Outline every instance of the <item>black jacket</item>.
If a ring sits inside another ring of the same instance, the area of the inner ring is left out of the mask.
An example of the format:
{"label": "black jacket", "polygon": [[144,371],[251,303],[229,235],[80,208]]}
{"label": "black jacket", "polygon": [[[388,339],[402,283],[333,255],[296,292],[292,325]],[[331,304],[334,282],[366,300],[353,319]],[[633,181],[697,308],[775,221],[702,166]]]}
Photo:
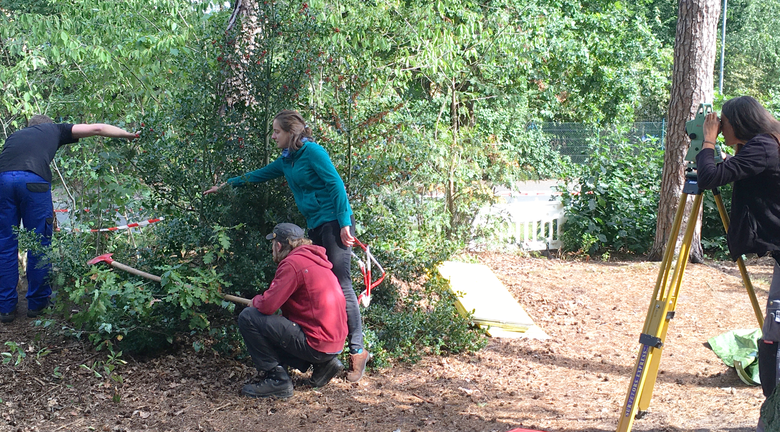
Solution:
{"label": "black jacket", "polygon": [[780,258],[780,160],[778,143],[772,135],[762,134],[750,139],[737,154],[716,165],[714,161],[714,149],[704,149],[697,154],[698,184],[701,189],[710,189],[734,182],[732,198],[730,227],[727,235],[728,245],[732,259],[736,261],[744,253],[755,253],[761,256],[771,252],[776,259]]}
{"label": "black jacket", "polygon": [[27,171],[35,173],[50,183],[53,178],[49,166],[58,148],[66,144],[78,142],[78,139],[72,136],[72,124],[65,124],[45,123],[21,129],[8,136],[0,154],[0,172],[15,171]]}

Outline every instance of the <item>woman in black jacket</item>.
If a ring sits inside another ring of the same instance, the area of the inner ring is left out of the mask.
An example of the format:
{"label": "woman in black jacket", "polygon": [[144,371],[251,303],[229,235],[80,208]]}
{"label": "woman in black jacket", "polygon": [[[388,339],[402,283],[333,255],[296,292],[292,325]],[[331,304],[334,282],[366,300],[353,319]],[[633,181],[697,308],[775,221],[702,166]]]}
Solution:
{"label": "woman in black jacket", "polygon": [[[727,235],[729,249],[732,259],[736,260],[745,253],[755,253],[760,256],[771,254],[776,261],[767,302],[767,312],[763,329],[763,339],[759,344],[759,365],[764,393],[769,397],[777,382],[777,348],[780,343],[780,244],[780,124],[755,98],[744,96],[729,100],[723,106],[721,119],[714,113],[707,115],[704,125],[704,147],[696,157],[699,188],[709,189],[733,182],[730,225]],[[735,155],[716,165],[714,159],[714,146],[719,132],[724,136],[725,145],[735,148]],[[758,430],[762,431],[764,427],[763,421],[759,420]]]}

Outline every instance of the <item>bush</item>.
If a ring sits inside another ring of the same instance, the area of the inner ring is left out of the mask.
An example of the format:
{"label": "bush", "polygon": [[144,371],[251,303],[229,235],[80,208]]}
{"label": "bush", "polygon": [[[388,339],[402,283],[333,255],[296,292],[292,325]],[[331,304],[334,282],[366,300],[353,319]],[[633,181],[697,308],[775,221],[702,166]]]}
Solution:
{"label": "bush", "polygon": [[[708,190],[704,195],[703,202],[702,219],[701,240],[703,249],[707,255],[715,259],[730,259],[725,231],[722,222],[713,194]],[[728,184],[719,188],[721,198],[727,213],[729,212],[731,201],[732,185]]]}
{"label": "bush", "polygon": [[[113,260],[163,277],[159,283],[122,272],[102,263],[89,267],[86,262],[98,255],[89,239],[92,234],[75,234],[58,237],[56,247],[49,252],[58,267],[53,282],[58,287],[56,307],[72,324],[65,330],[77,337],[87,336],[95,345],[115,338],[121,342],[122,347],[134,352],[154,352],[172,343],[177,334],[208,329],[211,320],[233,309],[233,305],[223,301],[218,294],[226,283],[213,268],[191,267],[182,259],[170,265],[170,257],[157,256],[148,249],[135,255],[127,254],[132,249],[120,239],[106,249],[113,252]],[[216,246],[209,245],[208,250],[214,251],[222,259],[227,251],[225,233],[217,233],[213,239]],[[136,241],[153,242],[156,238],[150,230]]]}
{"label": "bush", "polygon": [[562,235],[566,250],[583,252],[589,255],[612,251],[641,254],[648,250],[654,239],[657,206],[660,190],[663,161],[663,151],[655,137],[639,143],[631,143],[624,130],[618,128],[598,142],[590,144],[590,152],[584,164],[575,168],[566,180],[566,187],[559,187],[567,216]]}
{"label": "bush", "polygon": [[[246,76],[254,82],[255,98],[268,102],[261,106],[220,106],[224,63],[237,61],[231,35],[204,46],[211,59],[191,74],[202,77],[175,98],[167,110],[150,113],[143,119],[141,137],[116,156],[128,160],[148,188],[127,205],[152,209],[167,217],[130,242],[125,236],[87,234],[63,238],[58,247],[64,311],[73,309],[71,331],[78,336],[86,335],[97,344],[110,339],[120,339],[125,351],[151,353],[182,340],[191,341],[196,350],[206,348],[238,357],[244,356],[241,338],[236,337],[233,306],[220,300],[219,291],[250,298],[267,287],[276,269],[265,236],[277,222],[290,221],[306,226],[283,179],[236,189],[224,188],[220,193],[203,197],[202,191],[226,179],[263,166],[278,155],[270,140],[270,119],[280,108],[297,107],[307,118],[315,117],[297,102],[305,91],[303,63],[317,64],[318,49],[298,39],[300,53],[293,59],[284,53],[245,65]],[[350,199],[359,222],[358,237],[370,245],[377,258],[396,279],[422,281],[426,288],[401,297],[395,283],[385,282],[376,289],[372,306],[365,311],[366,345],[380,364],[396,356],[414,360],[425,352],[436,354],[476,349],[484,344],[483,333],[458,316],[450,296],[428,272],[462,245],[440,199],[424,197],[418,182],[408,178],[424,174],[419,166],[428,158],[402,146],[391,155],[374,140],[392,139],[398,117],[391,121],[396,97],[355,107],[345,101],[334,101],[355,110],[351,119],[319,113],[321,123],[316,138],[327,148],[350,189]],[[92,256],[113,251],[115,260],[163,277],[160,284],[102,267],[87,268],[84,263]],[[358,118],[363,116],[366,127],[353,141],[346,132]],[[293,26],[297,18],[273,15]],[[306,30],[316,34],[317,28],[306,22]],[[282,41],[266,39],[262,43],[278,45]],[[285,31],[272,37],[299,33]]]}
{"label": "bush", "polygon": [[371,332],[381,343],[380,357],[374,359],[381,365],[385,355],[394,358],[413,363],[417,361],[424,355],[439,355],[475,351],[484,347],[487,342],[483,331],[467,318],[462,317],[458,314],[454,305],[455,297],[446,287],[447,282],[439,276],[431,276],[420,289],[411,289],[402,296],[398,294],[400,288],[396,286],[379,291],[374,304],[364,312],[365,319],[372,323]]}

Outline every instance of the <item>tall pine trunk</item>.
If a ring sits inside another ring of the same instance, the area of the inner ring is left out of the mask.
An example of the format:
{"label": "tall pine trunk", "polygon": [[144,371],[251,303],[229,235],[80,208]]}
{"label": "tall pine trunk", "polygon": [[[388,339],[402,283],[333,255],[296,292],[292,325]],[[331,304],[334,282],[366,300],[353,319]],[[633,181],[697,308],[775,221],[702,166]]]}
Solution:
{"label": "tall pine trunk", "polygon": [[[662,258],[665,246],[669,237],[684,182],[685,155],[691,142],[685,131],[685,123],[693,117],[700,103],[713,101],[713,74],[716,52],[717,24],[721,9],[720,0],[680,0],[674,51],[674,62],[670,103],[668,112],[669,126],[667,136],[655,239],[649,254],[649,259],[658,260]],[[700,238],[701,219],[692,222],[697,224],[696,230],[691,248],[691,262],[700,262],[704,259]],[[683,227],[687,226],[693,197],[688,197]]]}

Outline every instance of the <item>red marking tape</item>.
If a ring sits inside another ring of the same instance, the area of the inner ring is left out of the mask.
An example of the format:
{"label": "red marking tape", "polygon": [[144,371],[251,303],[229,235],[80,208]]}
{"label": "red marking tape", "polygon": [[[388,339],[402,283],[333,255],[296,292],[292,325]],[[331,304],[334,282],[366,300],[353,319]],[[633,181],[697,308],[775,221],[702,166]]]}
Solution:
{"label": "red marking tape", "polygon": [[[116,231],[138,227],[142,227],[157,222],[164,220],[164,217],[155,218],[135,223],[131,223],[126,225],[112,227],[108,228],[94,229],[90,229],[89,232],[109,232]],[[75,227],[72,231],[75,232],[83,232]]]}

